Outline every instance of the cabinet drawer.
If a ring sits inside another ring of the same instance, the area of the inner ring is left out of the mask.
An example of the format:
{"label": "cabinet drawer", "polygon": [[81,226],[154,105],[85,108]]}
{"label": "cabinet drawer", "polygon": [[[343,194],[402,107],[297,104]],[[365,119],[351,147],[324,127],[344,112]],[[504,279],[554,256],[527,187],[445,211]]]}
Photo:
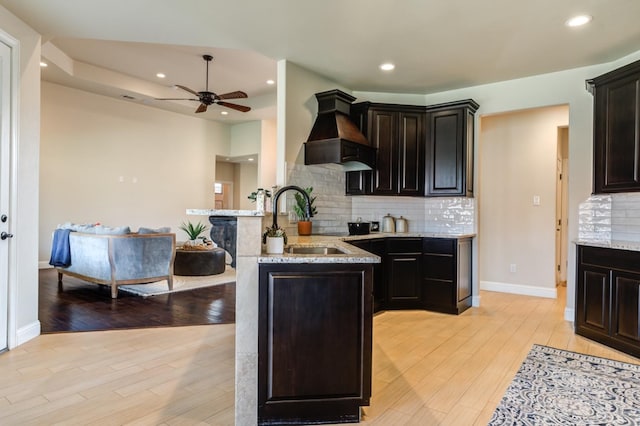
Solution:
{"label": "cabinet drawer", "polygon": [[401,254],[418,253],[422,253],[422,238],[391,238],[387,240],[387,254]]}
{"label": "cabinet drawer", "polygon": [[446,254],[453,255],[455,251],[457,240],[453,239],[443,238],[424,238],[423,251],[426,254],[430,253],[439,254]]}
{"label": "cabinet drawer", "polygon": [[455,272],[453,259],[453,255],[429,254],[423,254],[423,264],[424,278],[453,281],[455,277]]}
{"label": "cabinet drawer", "polygon": [[584,246],[579,246],[579,260],[581,264],[588,265],[599,266],[618,270],[635,272],[640,273],[640,252],[630,251],[615,249]]}

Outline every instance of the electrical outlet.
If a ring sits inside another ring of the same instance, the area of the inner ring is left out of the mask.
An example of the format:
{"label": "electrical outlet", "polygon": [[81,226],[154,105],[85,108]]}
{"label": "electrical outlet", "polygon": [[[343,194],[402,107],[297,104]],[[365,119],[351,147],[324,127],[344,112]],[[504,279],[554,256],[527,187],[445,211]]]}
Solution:
{"label": "electrical outlet", "polygon": [[533,198],[533,205],[535,206],[539,206],[540,204],[540,196],[538,195],[534,195]]}
{"label": "electrical outlet", "polygon": [[515,273],[517,271],[517,267],[516,264],[510,264],[510,267],[509,268],[511,273]]}

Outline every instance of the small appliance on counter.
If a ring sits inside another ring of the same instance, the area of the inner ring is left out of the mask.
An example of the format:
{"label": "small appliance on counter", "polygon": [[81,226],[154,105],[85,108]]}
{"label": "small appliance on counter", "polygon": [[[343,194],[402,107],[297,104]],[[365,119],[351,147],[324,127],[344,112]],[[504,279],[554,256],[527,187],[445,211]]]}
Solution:
{"label": "small appliance on counter", "polygon": [[395,221],[394,217],[389,214],[388,214],[382,218],[382,232],[391,233],[395,233]]}
{"label": "small appliance on counter", "polygon": [[371,221],[370,230],[370,232],[379,232],[380,230],[380,222],[378,221]]}
{"label": "small appliance on counter", "polygon": [[370,222],[363,222],[361,217],[358,217],[356,222],[348,222],[348,229],[350,235],[365,235],[369,234],[370,230]]}
{"label": "small appliance on counter", "polygon": [[395,219],[395,228],[397,233],[404,233],[408,232],[408,223],[406,219],[401,216],[400,217],[400,218]]}

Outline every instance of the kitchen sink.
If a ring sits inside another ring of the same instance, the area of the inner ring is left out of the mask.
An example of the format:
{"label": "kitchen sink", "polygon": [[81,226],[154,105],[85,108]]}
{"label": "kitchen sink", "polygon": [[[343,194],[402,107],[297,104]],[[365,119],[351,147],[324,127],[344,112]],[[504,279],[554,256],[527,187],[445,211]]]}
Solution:
{"label": "kitchen sink", "polygon": [[346,254],[346,252],[340,249],[335,247],[321,246],[289,246],[286,250],[287,253],[294,254],[304,254],[327,255],[342,254]]}

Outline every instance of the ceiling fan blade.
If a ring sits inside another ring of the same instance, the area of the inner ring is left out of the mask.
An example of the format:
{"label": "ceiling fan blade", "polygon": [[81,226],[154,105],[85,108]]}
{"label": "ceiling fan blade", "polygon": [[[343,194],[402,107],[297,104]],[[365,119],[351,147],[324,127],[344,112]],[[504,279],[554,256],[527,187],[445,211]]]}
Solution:
{"label": "ceiling fan blade", "polygon": [[207,105],[203,103],[201,103],[199,107],[196,109],[195,113],[201,113],[206,111],[207,109]]}
{"label": "ceiling fan blade", "polygon": [[199,99],[195,98],[153,98],[156,100],[184,100],[195,101],[199,101]]}
{"label": "ceiling fan blade", "polygon": [[179,85],[174,85],[179,88],[195,95],[195,96],[199,96],[199,93],[185,86]]}
{"label": "ceiling fan blade", "polygon": [[247,112],[251,110],[251,108],[246,106],[231,103],[220,101],[221,102],[216,102],[217,104],[233,109],[243,112]]}
{"label": "ceiling fan blade", "polygon": [[246,93],[242,91],[233,91],[235,92],[230,92],[225,94],[219,95],[218,94],[218,99],[233,99],[246,98],[248,97]]}

